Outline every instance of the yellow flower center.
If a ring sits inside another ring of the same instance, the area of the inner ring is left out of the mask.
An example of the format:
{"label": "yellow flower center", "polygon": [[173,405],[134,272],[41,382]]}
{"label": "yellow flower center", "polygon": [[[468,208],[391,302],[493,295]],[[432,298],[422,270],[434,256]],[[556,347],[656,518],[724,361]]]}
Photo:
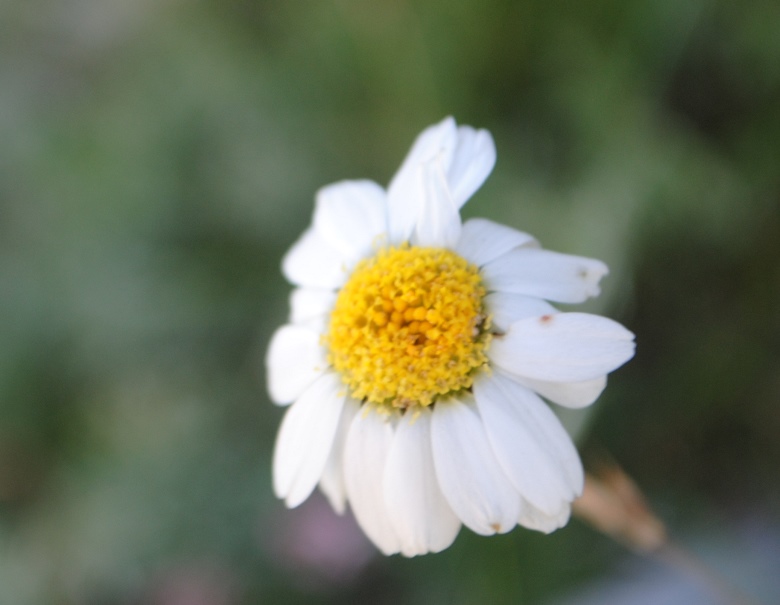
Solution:
{"label": "yellow flower center", "polygon": [[360,263],[337,297],[324,343],[329,351],[329,361],[339,373],[354,398],[404,408],[416,405],[428,406],[439,396],[471,387],[476,370],[487,364],[486,350],[491,337],[482,302],[485,292],[476,267],[449,250],[405,246],[384,248],[375,256]]}

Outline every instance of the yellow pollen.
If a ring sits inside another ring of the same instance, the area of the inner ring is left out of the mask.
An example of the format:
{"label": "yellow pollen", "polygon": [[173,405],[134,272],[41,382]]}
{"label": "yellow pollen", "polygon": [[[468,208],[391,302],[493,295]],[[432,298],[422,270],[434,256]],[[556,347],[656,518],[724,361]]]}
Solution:
{"label": "yellow pollen", "polygon": [[431,405],[437,397],[471,387],[476,371],[487,364],[486,350],[490,341],[489,320],[484,314],[483,303],[485,292],[477,268],[449,250],[404,246],[381,249],[376,256],[360,262],[338,296],[330,320],[329,328],[323,339],[329,353],[329,361],[339,373],[352,396],[357,399],[404,408]]}

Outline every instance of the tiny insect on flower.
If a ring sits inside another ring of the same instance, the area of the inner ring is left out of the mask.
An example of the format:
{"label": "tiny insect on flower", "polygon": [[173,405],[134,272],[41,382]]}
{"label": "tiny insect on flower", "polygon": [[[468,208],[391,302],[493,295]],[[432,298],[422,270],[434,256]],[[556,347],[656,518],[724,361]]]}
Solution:
{"label": "tiny insect on flower", "polygon": [[517,524],[548,533],[567,523],[572,501],[583,492],[583,472],[579,456],[567,432],[544,400],[573,409],[592,404],[606,386],[606,375],[634,356],[633,334],[612,320],[592,314],[559,311],[549,302],[578,303],[596,295],[607,267],[597,260],[544,250],[532,236],[485,219],[460,220],[460,209],[492,172],[496,150],[489,132],[458,125],[449,118],[421,132],[387,190],[370,181],[341,181],[318,191],[312,224],[283,259],[283,273],[294,285],[289,322],[274,332],[266,358],[269,392],[274,403],[290,406],[283,419],[275,447],[273,465],[274,491],[290,508],[301,504],[318,484],[336,511],[343,514],[349,504],[360,527],[383,553],[411,556],[444,550],[453,542],[462,524],[482,535],[508,532]]}

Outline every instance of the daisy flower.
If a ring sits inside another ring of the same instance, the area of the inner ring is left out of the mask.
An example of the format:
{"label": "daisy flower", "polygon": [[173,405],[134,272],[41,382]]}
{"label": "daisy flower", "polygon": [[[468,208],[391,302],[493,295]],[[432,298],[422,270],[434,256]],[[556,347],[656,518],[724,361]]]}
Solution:
{"label": "daisy flower", "polygon": [[492,135],[448,119],[421,132],[387,190],[370,181],[344,181],[324,187],[317,193],[313,222],[283,259],[283,273],[293,285],[289,322],[273,334],[266,359],[270,398],[279,405],[290,405],[279,429],[273,460],[274,491],[290,508],[300,505],[318,484],[336,511],[343,514],[348,503],[360,527],[383,553],[411,556],[447,549],[463,524],[480,535],[509,532],[516,524],[548,533],[568,522],[571,502],[581,494],[584,480],[580,459],[570,437],[545,401],[574,409],[592,404],[606,386],[606,375],[634,356],[633,334],[618,323],[597,315],[559,311],[548,302],[577,303],[597,295],[607,267],[597,260],[544,250],[532,236],[482,218],[461,221],[459,210],[488,177],[496,161]]}

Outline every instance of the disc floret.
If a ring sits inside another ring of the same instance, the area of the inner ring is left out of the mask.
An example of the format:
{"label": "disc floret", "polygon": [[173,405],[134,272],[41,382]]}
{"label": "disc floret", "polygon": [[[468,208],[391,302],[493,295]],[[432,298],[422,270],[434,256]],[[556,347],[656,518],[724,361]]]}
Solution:
{"label": "disc floret", "polygon": [[324,340],[329,353],[329,361],[339,373],[349,392],[356,399],[403,408],[431,405],[437,397],[471,387],[476,371],[487,364],[486,350],[490,340],[489,323],[483,308],[485,292],[477,268],[450,250],[403,245],[382,249],[374,256],[360,263],[338,295]]}

